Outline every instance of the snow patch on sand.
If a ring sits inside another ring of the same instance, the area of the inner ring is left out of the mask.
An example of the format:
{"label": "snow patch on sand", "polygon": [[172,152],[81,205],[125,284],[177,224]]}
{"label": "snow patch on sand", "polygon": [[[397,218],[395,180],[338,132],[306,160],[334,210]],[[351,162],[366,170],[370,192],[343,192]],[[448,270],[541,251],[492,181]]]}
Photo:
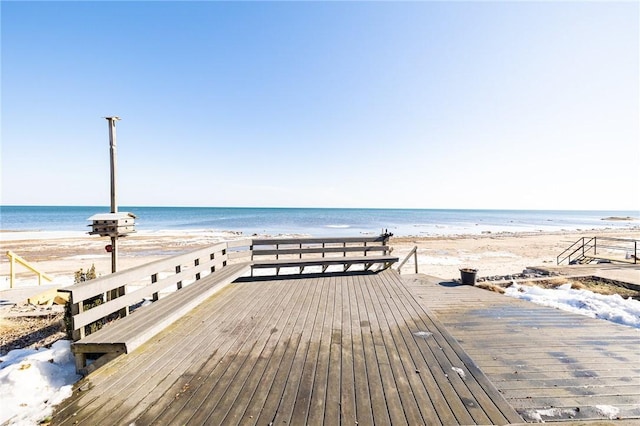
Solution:
{"label": "snow patch on sand", "polygon": [[70,350],[70,341],[61,340],[56,342],[48,349],[22,349],[14,350],[0,358],[0,398],[2,405],[0,412],[0,424],[27,425],[36,425],[53,413],[53,406],[60,403],[72,394],[72,385],[81,378],[75,372],[75,365],[73,356]]}
{"label": "snow patch on sand", "polygon": [[606,417],[610,419],[615,419],[618,415],[620,410],[617,407],[608,405],[596,405],[595,407],[599,413]]}
{"label": "snow patch on sand", "polygon": [[559,309],[595,318],[607,320],[618,324],[640,328],[640,301],[629,298],[625,299],[618,295],[602,295],[586,290],[571,289],[570,284],[562,285],[555,289],[546,289],[541,287],[520,285],[515,283],[506,289],[504,293],[508,296]]}

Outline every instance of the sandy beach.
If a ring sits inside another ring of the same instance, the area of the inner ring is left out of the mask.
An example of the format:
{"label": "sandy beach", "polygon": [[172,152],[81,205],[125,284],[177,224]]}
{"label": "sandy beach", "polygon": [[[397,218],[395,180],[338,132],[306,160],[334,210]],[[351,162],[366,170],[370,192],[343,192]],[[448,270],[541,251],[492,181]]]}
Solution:
{"label": "sandy beach", "polygon": [[[580,232],[522,233],[514,234],[508,233],[437,238],[398,238],[393,240],[394,253],[403,259],[414,246],[418,246],[418,256],[419,272],[447,279],[461,276],[458,269],[468,267],[478,269],[478,276],[508,275],[522,272],[526,267],[555,265],[557,256],[572,244],[583,237],[603,237],[633,239],[640,239],[640,229],[622,231],[618,230],[596,230]],[[411,272],[413,266],[408,266],[406,272]]]}
{"label": "sandy beach", "polygon": [[[418,247],[419,272],[447,279],[459,277],[459,268],[470,267],[478,269],[478,276],[504,275],[518,273],[530,266],[554,265],[558,254],[580,238],[586,236],[640,239],[640,228],[624,230],[597,230],[578,232],[501,233],[492,234],[438,237],[393,237],[390,242],[394,253],[402,260],[414,246]],[[95,264],[98,276],[110,273],[110,254],[104,251],[109,239],[82,234],[19,233],[4,233],[1,237],[2,252],[11,250],[54,277],[54,284],[61,285],[73,284],[74,272],[82,268],[86,270]],[[210,245],[225,239],[240,239],[244,237],[231,233],[186,231],[176,232],[159,231],[138,234],[121,239],[119,243],[119,265],[121,270]],[[17,285],[28,285],[36,282],[36,276],[21,266],[16,266]],[[0,263],[0,289],[9,288],[9,261],[5,255]],[[411,274],[413,266],[412,260],[405,267],[404,271]]]}

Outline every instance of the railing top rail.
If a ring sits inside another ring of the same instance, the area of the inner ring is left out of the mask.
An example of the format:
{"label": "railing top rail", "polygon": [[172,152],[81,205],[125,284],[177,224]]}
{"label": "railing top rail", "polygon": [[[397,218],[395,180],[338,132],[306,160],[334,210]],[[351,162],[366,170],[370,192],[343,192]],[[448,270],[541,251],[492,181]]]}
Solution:
{"label": "railing top rail", "polygon": [[[196,259],[200,259],[213,253],[220,252],[228,247],[225,241],[187,253],[174,256],[164,259],[157,260],[149,263],[121,271],[102,277],[92,280],[59,289],[59,291],[67,292],[72,294],[74,300],[80,300],[90,297],[107,289],[115,289],[128,283],[148,277],[152,275],[169,269],[179,265],[183,265]],[[97,293],[92,290],[97,288]]]}
{"label": "railing top rail", "polygon": [[15,278],[14,263],[18,263],[37,275],[38,275],[38,285],[41,285],[42,278],[48,281],[53,281],[53,277],[46,273],[40,270],[29,262],[17,254],[10,250],[6,252],[6,254],[10,261],[11,268],[10,275],[10,288],[14,287]]}
{"label": "railing top rail", "polygon": [[559,258],[565,254],[566,253],[574,249],[574,247],[575,247],[580,244],[581,246],[585,244],[585,237],[580,237],[579,239],[570,245],[570,246],[557,256]]}
{"label": "railing top rail", "polygon": [[410,258],[413,255],[417,252],[418,247],[416,246],[414,246],[414,247],[407,255],[398,265],[396,269],[399,271],[401,270],[401,269]]}
{"label": "railing top rail", "polygon": [[593,237],[593,239],[610,241],[627,242],[627,243],[640,242],[640,240],[636,239],[627,238],[609,237]]}
{"label": "railing top rail", "polygon": [[311,244],[334,243],[363,243],[374,242],[383,243],[389,240],[384,236],[376,236],[374,237],[339,237],[317,238],[264,238],[252,239],[252,245],[269,245],[300,244]]}

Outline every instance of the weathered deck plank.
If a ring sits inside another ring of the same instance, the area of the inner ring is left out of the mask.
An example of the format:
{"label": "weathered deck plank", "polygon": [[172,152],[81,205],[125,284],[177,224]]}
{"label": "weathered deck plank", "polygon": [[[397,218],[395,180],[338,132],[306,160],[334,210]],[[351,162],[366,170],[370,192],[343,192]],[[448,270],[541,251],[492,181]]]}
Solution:
{"label": "weathered deck plank", "polygon": [[380,370],[380,365],[377,361],[376,352],[373,335],[377,321],[374,316],[369,310],[369,305],[370,301],[368,288],[362,277],[358,276],[354,276],[354,291],[359,313],[360,322],[359,327],[362,340],[362,347],[364,366],[366,370],[366,375],[361,376],[363,380],[366,384],[366,388],[361,385],[361,394],[365,396],[368,388],[368,400],[361,400],[360,404],[372,404],[368,410],[365,406],[362,416],[363,422],[371,416],[373,420],[369,423],[364,424],[390,424],[390,419],[389,412],[387,408],[388,401],[386,400]]}
{"label": "weathered deck plank", "polygon": [[[290,278],[234,283],[209,299],[145,344],[96,371],[79,384],[73,396],[57,409],[53,423],[58,424],[321,424],[503,424],[522,420],[482,375],[475,374],[469,358],[441,326],[419,305],[393,270],[376,274],[352,274]],[[466,372],[465,379],[452,371],[453,365]],[[426,336],[416,335],[417,331],[426,331]]]}
{"label": "weathered deck plank", "polygon": [[[202,378],[200,385],[187,400],[185,404],[163,413],[156,421],[160,424],[186,424],[190,422],[197,424],[205,424],[204,420],[218,403],[220,395],[224,393],[236,375],[238,370],[258,342],[258,339],[262,332],[271,328],[278,320],[277,314],[285,315],[289,322],[289,316],[296,313],[295,311],[285,312],[272,311],[261,309],[253,313],[250,321],[245,329],[238,335],[234,345],[220,358],[212,358],[198,370],[198,376]],[[299,306],[299,298],[302,291],[291,291],[281,300],[285,303]]]}

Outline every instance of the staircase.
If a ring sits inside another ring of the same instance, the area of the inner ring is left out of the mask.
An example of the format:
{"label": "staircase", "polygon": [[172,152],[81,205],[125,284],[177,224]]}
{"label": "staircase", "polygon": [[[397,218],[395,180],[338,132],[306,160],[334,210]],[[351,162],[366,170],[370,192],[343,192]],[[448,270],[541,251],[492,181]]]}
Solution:
{"label": "staircase", "polygon": [[602,237],[582,237],[557,256],[557,264],[559,265],[565,262],[570,265],[595,263],[612,262],[638,264],[638,240]]}

